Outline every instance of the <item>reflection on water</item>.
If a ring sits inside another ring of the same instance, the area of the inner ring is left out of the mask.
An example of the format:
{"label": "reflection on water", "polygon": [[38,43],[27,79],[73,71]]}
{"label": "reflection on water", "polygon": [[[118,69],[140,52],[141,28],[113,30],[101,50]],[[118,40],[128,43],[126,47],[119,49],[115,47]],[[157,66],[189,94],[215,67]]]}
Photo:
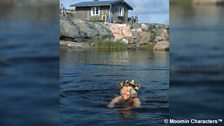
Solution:
{"label": "reflection on water", "polygon": [[126,118],[130,118],[128,119],[133,118],[134,118],[136,113],[134,111],[130,110],[118,110],[118,111],[121,116],[121,117]]}
{"label": "reflection on water", "polygon": [[223,99],[224,93],[223,89],[224,89],[223,81],[224,83],[224,43],[223,45],[224,37],[224,16],[223,18],[224,6],[208,5],[194,5],[192,6],[188,6],[188,8],[179,6],[172,6],[171,9],[171,42],[170,57],[171,77],[170,75],[171,83],[170,82],[171,90],[171,94],[170,103],[172,106],[170,110],[172,117],[185,119],[186,118],[202,118],[204,119],[213,118],[211,119],[223,117],[224,107],[223,109],[224,104]]}
{"label": "reflection on water", "polygon": [[[49,126],[58,125],[58,110],[57,106],[58,102],[58,50],[58,38],[59,34],[58,29],[58,21],[54,13],[49,14],[48,10],[52,10],[53,12],[57,12],[57,8],[58,6],[56,2],[48,6],[41,6],[37,7],[36,4],[29,4],[24,0],[19,2],[12,0],[5,2],[1,0],[0,3],[0,72],[0,93],[1,99],[0,104],[0,126],[24,126],[47,125]],[[16,5],[22,1],[27,6]],[[14,1],[14,4],[11,4],[10,1]]]}
{"label": "reflection on water", "polygon": [[[60,63],[61,99],[60,110],[62,114],[61,119],[62,125],[70,126],[79,125],[95,125],[99,126],[108,125],[148,125],[152,124],[153,125],[158,124],[163,125],[163,119],[168,117],[169,113],[168,96],[169,79],[168,58],[168,52],[154,52],[139,50],[131,50],[118,52],[112,51],[105,51],[74,49],[66,49],[62,48],[61,51]],[[130,80],[133,79],[140,83],[142,88],[139,95],[142,102],[141,108],[130,110],[123,110],[120,108],[111,109],[107,108],[107,105],[113,97],[119,95],[119,89],[116,85],[118,82],[126,79]]]}

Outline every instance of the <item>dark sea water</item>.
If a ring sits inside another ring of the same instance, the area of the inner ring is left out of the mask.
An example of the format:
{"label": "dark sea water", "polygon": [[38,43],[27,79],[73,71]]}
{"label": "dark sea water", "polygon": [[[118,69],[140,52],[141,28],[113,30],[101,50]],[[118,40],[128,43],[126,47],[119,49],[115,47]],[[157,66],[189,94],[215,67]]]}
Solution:
{"label": "dark sea water", "polygon": [[171,17],[170,36],[171,40],[170,59],[171,74],[170,77],[170,114],[171,118],[184,119],[190,119],[194,118],[199,119],[223,119],[224,115],[224,54],[224,18],[223,14],[224,10],[224,6],[208,5],[196,5],[191,7],[171,6]]}
{"label": "dark sea water", "polygon": [[[71,49],[61,48],[60,65],[60,99],[61,125],[66,126],[74,126],[78,125],[86,126],[90,125],[91,126],[116,126],[121,125],[126,126],[130,125],[161,126],[165,125],[162,120],[169,117],[168,89],[169,89],[169,52],[155,52],[143,50],[132,50],[116,52],[117,51],[111,51],[75,49]],[[142,86],[142,90],[139,92],[139,96],[143,105],[139,108],[131,110],[119,110],[122,108],[115,107],[113,110],[106,107],[112,98],[119,95],[119,89],[117,86],[117,82],[127,79],[129,80],[133,79]]]}
{"label": "dark sea water", "polygon": [[[58,25],[58,21],[54,15],[46,16],[44,12],[48,8],[51,10],[56,10],[57,3],[54,8],[48,7],[38,7],[31,5],[28,7],[18,6],[14,5],[5,7],[1,5],[0,28],[0,98],[1,96],[0,105],[0,126],[55,126],[59,124],[59,116],[58,103],[59,99],[58,95],[59,91],[59,53],[58,36],[59,38]],[[43,9],[40,13],[41,8]]]}

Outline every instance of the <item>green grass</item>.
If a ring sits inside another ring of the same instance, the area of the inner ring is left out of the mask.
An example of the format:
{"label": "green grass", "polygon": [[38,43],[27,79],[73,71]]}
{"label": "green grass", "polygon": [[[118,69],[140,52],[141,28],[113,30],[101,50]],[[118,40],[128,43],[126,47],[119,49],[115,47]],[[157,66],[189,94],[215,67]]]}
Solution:
{"label": "green grass", "polygon": [[128,45],[123,43],[120,41],[114,41],[108,40],[96,39],[98,40],[94,40],[93,43],[94,47],[97,49],[112,50],[126,50],[128,47]]}
{"label": "green grass", "polygon": [[135,45],[125,44],[120,41],[115,41],[107,40],[97,39],[93,41],[91,45],[93,45],[95,49],[104,50],[114,50],[118,51],[130,49],[140,49],[149,50],[153,50],[153,48],[155,44],[150,44],[140,45],[138,46],[134,44]]}
{"label": "green grass", "polygon": [[155,44],[148,44],[144,45],[140,45],[140,47],[138,48],[143,49],[151,49],[149,50],[153,49],[153,48]]}

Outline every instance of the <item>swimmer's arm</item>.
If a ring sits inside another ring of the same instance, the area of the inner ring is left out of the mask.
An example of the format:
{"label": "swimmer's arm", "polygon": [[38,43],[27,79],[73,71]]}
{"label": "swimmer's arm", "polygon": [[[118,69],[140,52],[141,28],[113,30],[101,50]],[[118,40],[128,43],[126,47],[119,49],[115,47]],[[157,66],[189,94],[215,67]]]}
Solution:
{"label": "swimmer's arm", "polygon": [[116,97],[113,99],[112,100],[108,105],[109,108],[113,108],[116,103],[120,102],[121,99],[122,101],[122,96],[117,96],[119,97]]}

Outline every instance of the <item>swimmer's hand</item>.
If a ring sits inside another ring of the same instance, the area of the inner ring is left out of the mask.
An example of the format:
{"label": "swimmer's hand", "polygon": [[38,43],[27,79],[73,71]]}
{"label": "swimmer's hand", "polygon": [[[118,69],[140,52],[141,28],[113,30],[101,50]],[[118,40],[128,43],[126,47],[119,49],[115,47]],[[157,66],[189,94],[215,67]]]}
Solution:
{"label": "swimmer's hand", "polygon": [[110,104],[107,105],[108,108],[114,108],[115,105],[110,103]]}

